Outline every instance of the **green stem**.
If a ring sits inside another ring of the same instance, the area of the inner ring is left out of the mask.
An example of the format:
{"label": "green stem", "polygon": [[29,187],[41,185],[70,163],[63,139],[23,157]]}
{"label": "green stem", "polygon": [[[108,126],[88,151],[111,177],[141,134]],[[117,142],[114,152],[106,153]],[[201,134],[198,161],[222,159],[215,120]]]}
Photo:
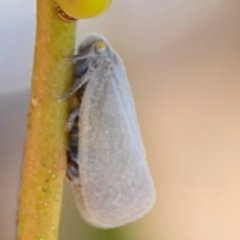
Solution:
{"label": "green stem", "polygon": [[71,64],[64,60],[64,57],[72,54],[74,46],[75,27],[76,23],[67,23],[58,18],[53,1],[49,0],[37,0],[37,26],[32,83],[30,109],[28,123],[28,129],[22,173],[22,180],[20,194],[18,218],[18,240],[56,240],[58,237],[58,231],[61,205],[62,201],[63,182],[65,175],[65,169],[66,133],[64,130],[67,117],[68,105],[66,101],[60,102],[57,99],[64,94],[71,81],[71,75],[72,69]]}

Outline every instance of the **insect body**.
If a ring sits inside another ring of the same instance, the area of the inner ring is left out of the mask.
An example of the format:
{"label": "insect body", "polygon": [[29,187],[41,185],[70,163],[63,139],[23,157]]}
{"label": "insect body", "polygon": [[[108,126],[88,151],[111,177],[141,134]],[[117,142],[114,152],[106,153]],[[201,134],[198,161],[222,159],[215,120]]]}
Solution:
{"label": "insect body", "polygon": [[128,223],[144,215],[153,205],[155,198],[155,191],[145,158],[145,154],[141,139],[133,101],[129,84],[126,77],[124,68],[120,58],[114,51],[103,37],[99,35],[91,35],[83,41],[78,50],[78,53],[70,58],[74,63],[74,80],[72,86],[69,90],[62,98],[66,98],[74,94],[78,100],[77,106],[73,108],[70,114],[67,125],[69,132],[69,143],[68,152],[69,156],[67,174],[72,183],[77,203],[82,216],[91,224],[102,228],[108,228],[120,226]]}

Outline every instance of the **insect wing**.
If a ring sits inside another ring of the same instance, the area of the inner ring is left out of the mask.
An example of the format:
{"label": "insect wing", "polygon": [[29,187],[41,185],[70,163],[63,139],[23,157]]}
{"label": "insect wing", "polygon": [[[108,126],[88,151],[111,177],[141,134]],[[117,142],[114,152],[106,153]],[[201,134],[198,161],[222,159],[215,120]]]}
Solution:
{"label": "insect wing", "polygon": [[145,158],[145,154],[140,135],[130,88],[125,75],[123,67],[119,59],[115,63],[112,71],[103,66],[97,68],[94,75],[94,79],[90,80],[86,88],[80,109],[79,134],[79,157],[81,190],[85,212],[85,218],[93,224],[102,227],[113,227],[122,225],[132,221],[144,215],[152,206],[155,198],[155,194],[153,185]]}

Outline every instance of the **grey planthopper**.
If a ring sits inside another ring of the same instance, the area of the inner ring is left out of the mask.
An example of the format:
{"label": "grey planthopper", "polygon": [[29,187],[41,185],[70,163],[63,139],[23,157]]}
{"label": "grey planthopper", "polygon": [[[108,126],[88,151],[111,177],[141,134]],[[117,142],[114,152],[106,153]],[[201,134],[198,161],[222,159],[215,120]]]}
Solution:
{"label": "grey planthopper", "polygon": [[105,228],[111,228],[121,226],[137,219],[141,217],[150,210],[155,200],[155,190],[146,160],[144,148],[142,142],[131,91],[126,75],[124,67],[120,58],[108,43],[105,38],[100,35],[92,34],[85,39],[79,46],[77,54],[68,58],[74,63],[73,80],[72,86],[68,91],[61,99],[64,99],[73,95],[77,98],[78,103],[71,111],[67,124],[67,128],[69,132],[68,153],[67,175],[71,182],[75,196],[76,201],[81,214],[85,220],[96,227]]}

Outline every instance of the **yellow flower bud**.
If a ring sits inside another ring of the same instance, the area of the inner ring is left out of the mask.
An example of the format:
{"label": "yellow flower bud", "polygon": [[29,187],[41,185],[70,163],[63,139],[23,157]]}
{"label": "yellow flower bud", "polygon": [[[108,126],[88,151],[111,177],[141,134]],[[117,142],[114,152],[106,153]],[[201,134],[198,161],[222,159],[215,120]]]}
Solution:
{"label": "yellow flower bud", "polygon": [[[57,3],[62,11],[70,18],[77,19],[91,18],[100,14],[109,8],[111,4],[111,0],[57,0]],[[58,13],[60,12],[60,11],[57,7]],[[64,14],[61,14],[61,17],[63,17]]]}

